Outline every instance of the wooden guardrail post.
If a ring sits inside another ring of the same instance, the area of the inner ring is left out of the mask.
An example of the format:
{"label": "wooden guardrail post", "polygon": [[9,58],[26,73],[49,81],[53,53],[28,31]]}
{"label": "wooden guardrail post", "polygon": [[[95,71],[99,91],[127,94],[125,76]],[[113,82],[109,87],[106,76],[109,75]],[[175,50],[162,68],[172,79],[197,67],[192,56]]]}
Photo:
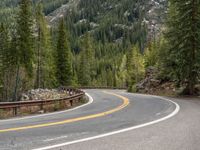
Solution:
{"label": "wooden guardrail post", "polygon": [[16,107],[14,107],[13,110],[13,116],[17,116],[18,112],[18,108]]}
{"label": "wooden guardrail post", "polygon": [[73,100],[70,100],[70,105],[72,108],[73,104]]}
{"label": "wooden guardrail post", "polygon": [[41,102],[40,109],[41,110],[43,110],[43,104],[44,106],[43,102]]}

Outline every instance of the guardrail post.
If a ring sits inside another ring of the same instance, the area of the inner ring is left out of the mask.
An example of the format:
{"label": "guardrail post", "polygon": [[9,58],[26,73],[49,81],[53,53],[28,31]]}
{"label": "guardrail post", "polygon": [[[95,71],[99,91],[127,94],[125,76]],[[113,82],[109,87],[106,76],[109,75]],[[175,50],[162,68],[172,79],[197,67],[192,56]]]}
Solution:
{"label": "guardrail post", "polygon": [[73,100],[70,100],[70,106],[73,106]]}
{"label": "guardrail post", "polygon": [[13,109],[13,116],[17,116],[17,112],[18,114],[17,109],[19,108],[15,107]]}
{"label": "guardrail post", "polygon": [[59,109],[63,109],[62,108],[63,101],[61,101],[63,100],[59,101]]}
{"label": "guardrail post", "polygon": [[43,102],[41,102],[40,109],[41,110],[43,110]]}

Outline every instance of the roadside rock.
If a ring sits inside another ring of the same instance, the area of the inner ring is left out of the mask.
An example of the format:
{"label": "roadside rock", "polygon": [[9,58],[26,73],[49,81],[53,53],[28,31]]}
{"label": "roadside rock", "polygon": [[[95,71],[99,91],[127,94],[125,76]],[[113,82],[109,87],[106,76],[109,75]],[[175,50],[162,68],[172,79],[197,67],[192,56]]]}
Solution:
{"label": "roadside rock", "polygon": [[155,87],[159,86],[161,81],[159,80],[154,79],[150,79],[150,84],[154,87]]}
{"label": "roadside rock", "polygon": [[145,79],[138,83],[136,86],[137,91],[139,92],[143,91],[141,92],[149,92],[147,91],[151,90],[151,88],[154,88],[160,85],[161,81],[156,79],[156,76],[158,72],[157,68],[153,67],[148,67],[145,72]]}
{"label": "roadside rock", "polygon": [[166,82],[162,82],[162,81],[157,79],[157,75],[159,74],[159,70],[157,68],[153,67],[148,67],[145,72],[145,76],[144,80],[143,80],[136,85],[136,91],[139,93],[145,93],[159,95],[177,95],[175,94],[179,92],[177,90],[174,82],[169,82],[171,81]]}
{"label": "roadside rock", "polygon": [[21,96],[21,101],[28,101],[29,100],[29,96],[23,93]]}

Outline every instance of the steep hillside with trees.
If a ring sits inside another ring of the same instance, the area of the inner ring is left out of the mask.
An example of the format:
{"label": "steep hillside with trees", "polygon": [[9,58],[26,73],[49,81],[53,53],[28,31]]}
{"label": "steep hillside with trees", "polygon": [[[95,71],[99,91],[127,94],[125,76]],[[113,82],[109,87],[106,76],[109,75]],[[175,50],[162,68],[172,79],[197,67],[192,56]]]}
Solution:
{"label": "steep hillside with trees", "polygon": [[[1,100],[6,101],[19,100],[21,93],[33,88],[52,88],[62,86],[95,86],[126,87],[132,92],[138,91],[138,87],[143,88],[141,84],[146,84],[149,86],[152,81],[154,86],[167,82],[171,82],[175,83],[176,87],[181,87],[186,94],[193,94],[197,93],[196,87],[199,81],[199,68],[200,64],[199,55],[200,36],[199,20],[200,6],[198,0],[185,0],[185,3],[177,1],[170,0],[168,15],[167,12],[167,2],[162,0],[68,0],[44,0],[40,1],[36,0],[21,0],[17,1],[11,0],[2,0],[0,4],[1,23],[0,30],[0,69]],[[149,75],[144,71],[150,68],[155,68],[157,71],[155,79],[141,81]],[[164,26],[164,19],[166,22]]]}
{"label": "steep hillside with trees", "polygon": [[[2,22],[13,21],[13,20],[18,9],[17,10],[18,4],[21,1],[19,0],[1,0],[0,3],[0,22]],[[44,9],[45,16],[46,15],[50,13],[56,9],[62,6],[62,5],[67,3],[69,1],[67,0],[33,0],[30,2],[34,4],[35,5],[37,5],[35,4],[41,1],[43,5]]]}

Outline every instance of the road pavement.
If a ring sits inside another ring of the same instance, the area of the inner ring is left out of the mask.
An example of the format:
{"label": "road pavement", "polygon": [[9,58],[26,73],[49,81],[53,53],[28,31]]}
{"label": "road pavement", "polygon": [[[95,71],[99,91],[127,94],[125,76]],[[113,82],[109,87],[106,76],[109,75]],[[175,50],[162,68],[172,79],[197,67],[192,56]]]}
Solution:
{"label": "road pavement", "polygon": [[180,100],[172,99],[177,103],[161,98],[148,95],[133,94],[127,93],[122,90],[85,90],[94,99],[93,103],[75,110],[67,112],[54,113],[43,116],[38,116],[0,121],[0,150],[30,150],[35,149],[40,150],[45,149],[66,150],[148,150],[200,150],[200,129],[200,100]]}

